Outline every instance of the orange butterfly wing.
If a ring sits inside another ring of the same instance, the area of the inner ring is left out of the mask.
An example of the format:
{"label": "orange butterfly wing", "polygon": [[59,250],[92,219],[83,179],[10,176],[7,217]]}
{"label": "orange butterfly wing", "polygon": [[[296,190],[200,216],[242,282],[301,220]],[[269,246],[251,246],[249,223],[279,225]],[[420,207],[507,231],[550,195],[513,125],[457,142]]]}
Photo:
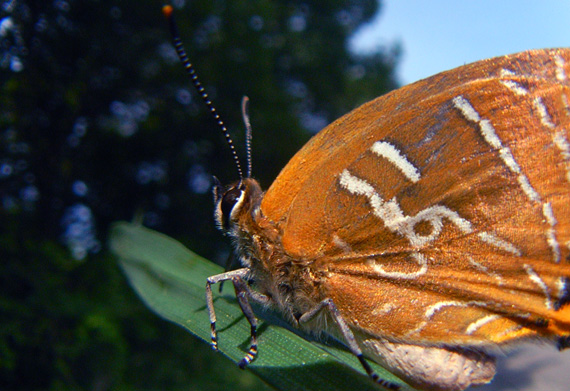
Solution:
{"label": "orange butterfly wing", "polygon": [[566,74],[570,75],[570,50],[532,51],[484,61],[443,73],[383,96],[349,113],[316,135],[288,164],[264,196],[261,211],[280,228],[284,252],[292,258],[309,262],[311,268],[326,275],[319,289],[323,298],[330,297],[350,325],[367,333],[417,344],[462,344],[484,346],[532,336],[552,337],[570,334],[570,266],[568,259],[570,252],[570,86]]}

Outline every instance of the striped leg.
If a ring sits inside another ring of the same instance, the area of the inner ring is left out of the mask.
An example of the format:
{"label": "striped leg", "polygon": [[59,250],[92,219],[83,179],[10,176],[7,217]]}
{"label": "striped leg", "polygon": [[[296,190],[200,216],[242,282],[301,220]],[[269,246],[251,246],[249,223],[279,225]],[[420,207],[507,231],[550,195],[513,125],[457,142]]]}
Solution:
{"label": "striped leg", "polygon": [[332,299],[325,299],[319,303],[316,307],[302,315],[299,319],[300,324],[308,323],[317,316],[323,309],[327,308],[338,325],[346,343],[347,343],[350,351],[357,357],[365,371],[371,379],[383,387],[390,390],[399,390],[401,386],[381,378],[375,373],[365,359],[361,350],[355,338],[353,333],[338,310]]}
{"label": "striped leg", "polygon": [[229,280],[233,283],[239,305],[243,313],[250,324],[251,328],[251,342],[250,347],[246,355],[238,364],[240,368],[243,368],[253,361],[257,355],[257,320],[250,304],[250,299],[260,303],[267,303],[270,298],[253,290],[244,279],[248,272],[247,268],[240,269],[212,276],[207,279],[206,288],[206,299],[209,315],[211,327],[211,345],[214,350],[218,350],[218,344],[216,326],[216,318],[211,285],[217,283]]}

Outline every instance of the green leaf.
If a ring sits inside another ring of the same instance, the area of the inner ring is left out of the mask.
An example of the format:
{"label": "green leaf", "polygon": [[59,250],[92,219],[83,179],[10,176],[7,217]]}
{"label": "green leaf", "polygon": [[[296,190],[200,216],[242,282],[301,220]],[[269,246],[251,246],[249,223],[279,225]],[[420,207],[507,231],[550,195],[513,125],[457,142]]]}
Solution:
{"label": "green leaf", "polygon": [[[135,224],[120,222],[113,225],[110,237],[110,247],[117,257],[131,285],[147,306],[160,316],[181,326],[206,342],[210,341],[210,326],[205,301],[205,285],[207,277],[223,272],[221,267],[198,256],[173,239],[159,233]],[[357,359],[349,352],[340,347],[308,340],[288,329],[274,324],[281,322],[274,314],[255,310],[260,318],[258,346],[259,356],[246,368],[278,390],[379,390],[378,386],[366,376]],[[250,327],[237,303],[231,284],[225,284],[223,293],[218,295],[218,289],[214,289],[214,301],[217,317],[219,348],[222,353],[236,363],[245,355],[249,346]],[[375,371],[383,378],[403,385],[403,389],[410,389],[394,376],[378,365],[371,363]]]}

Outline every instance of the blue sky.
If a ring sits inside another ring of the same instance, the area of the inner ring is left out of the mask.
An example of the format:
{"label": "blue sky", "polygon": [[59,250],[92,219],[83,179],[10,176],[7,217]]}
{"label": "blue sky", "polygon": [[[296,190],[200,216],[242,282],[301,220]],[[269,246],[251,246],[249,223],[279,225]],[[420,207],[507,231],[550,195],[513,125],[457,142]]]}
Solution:
{"label": "blue sky", "polygon": [[373,21],[358,32],[353,42],[353,48],[358,51],[370,51],[377,47],[398,41],[402,44],[403,52],[398,68],[399,80],[403,85],[461,65],[482,59],[537,48],[570,46],[570,0],[476,0],[384,0],[381,12]]}

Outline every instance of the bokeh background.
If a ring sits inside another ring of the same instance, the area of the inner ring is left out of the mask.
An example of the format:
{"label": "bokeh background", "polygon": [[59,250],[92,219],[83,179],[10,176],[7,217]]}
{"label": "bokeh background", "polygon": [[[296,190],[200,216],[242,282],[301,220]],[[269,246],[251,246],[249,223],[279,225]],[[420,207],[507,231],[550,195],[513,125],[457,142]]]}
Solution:
{"label": "bokeh background", "polygon": [[[113,221],[141,218],[145,225],[175,237],[197,253],[223,264],[230,251],[229,244],[215,229],[212,218],[211,179],[213,174],[226,183],[236,179],[236,171],[221,134],[187,79],[173,49],[159,1],[141,0],[2,0],[0,8],[0,389],[147,390],[266,389],[259,380],[209,350],[208,346],[150,313],[131,291],[106,246],[108,227]],[[172,2],[186,47],[206,88],[229,127],[241,157],[245,155],[240,100],[248,94],[253,128],[253,173],[266,189],[291,156],[317,131],[351,109],[406,82],[485,57],[537,47],[569,46],[567,23],[570,16],[566,2],[508,1],[510,7],[493,8],[497,2],[447,2],[354,0],[282,1],[179,0]],[[503,37],[519,46],[469,55],[463,48],[489,47]],[[524,32],[545,38],[540,43],[515,39]],[[557,378],[570,383],[570,374],[556,370]],[[419,65],[420,73],[408,70],[410,62]],[[565,31],[546,30],[563,22]],[[432,64],[440,56],[451,61]],[[539,2],[542,13],[530,6]],[[460,37],[486,37],[481,41]]]}

